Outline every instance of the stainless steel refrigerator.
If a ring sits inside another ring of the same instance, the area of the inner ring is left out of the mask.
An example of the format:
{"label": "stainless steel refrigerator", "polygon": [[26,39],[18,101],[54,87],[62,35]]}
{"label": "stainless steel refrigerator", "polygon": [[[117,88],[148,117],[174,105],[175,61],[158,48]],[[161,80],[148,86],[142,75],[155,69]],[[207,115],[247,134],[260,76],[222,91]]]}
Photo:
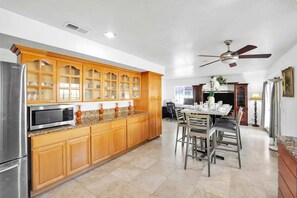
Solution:
{"label": "stainless steel refrigerator", "polygon": [[26,111],[26,65],[4,62],[0,62],[0,198],[21,198],[28,197],[28,186],[27,143]]}

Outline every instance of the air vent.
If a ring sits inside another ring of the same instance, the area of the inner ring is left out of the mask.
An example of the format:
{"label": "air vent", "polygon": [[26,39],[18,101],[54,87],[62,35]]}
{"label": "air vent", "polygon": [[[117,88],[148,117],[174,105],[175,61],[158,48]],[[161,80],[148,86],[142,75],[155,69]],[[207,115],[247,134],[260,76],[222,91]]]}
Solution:
{"label": "air vent", "polygon": [[80,32],[80,33],[85,34],[91,31],[91,30],[88,29],[75,24],[70,22],[67,22],[64,26],[67,28],[73,30],[71,31],[75,31]]}

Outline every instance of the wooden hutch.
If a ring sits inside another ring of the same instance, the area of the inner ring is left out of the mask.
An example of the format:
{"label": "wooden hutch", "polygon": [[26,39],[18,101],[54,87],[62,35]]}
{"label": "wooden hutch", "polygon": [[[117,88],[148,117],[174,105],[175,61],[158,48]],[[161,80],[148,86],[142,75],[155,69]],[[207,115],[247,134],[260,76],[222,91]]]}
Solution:
{"label": "wooden hutch", "polygon": [[[219,91],[215,93],[216,103],[219,97],[216,98],[217,95],[221,93],[221,94],[225,93],[224,94],[228,93],[229,97],[229,100],[226,96],[224,103],[227,103],[233,105],[233,116],[237,116],[238,111],[239,107],[243,107],[243,111],[244,113],[241,120],[241,124],[244,125],[248,125],[248,83],[243,83],[234,82],[230,83],[227,83],[228,89]],[[204,92],[202,88],[204,84],[200,84],[198,85],[193,85],[193,98],[195,103],[196,101],[199,105],[199,102],[203,102],[207,100],[208,93]]]}

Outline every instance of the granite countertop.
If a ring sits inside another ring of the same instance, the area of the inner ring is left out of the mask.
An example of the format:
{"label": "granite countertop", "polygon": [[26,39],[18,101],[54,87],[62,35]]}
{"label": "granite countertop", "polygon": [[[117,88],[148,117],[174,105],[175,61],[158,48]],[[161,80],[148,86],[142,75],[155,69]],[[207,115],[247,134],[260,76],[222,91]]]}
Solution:
{"label": "granite countertop", "polygon": [[36,130],[28,132],[28,137],[31,137],[44,134],[58,132],[63,130],[67,130],[81,127],[85,127],[93,125],[102,123],[107,122],[123,119],[135,116],[148,114],[148,112],[132,111],[134,112],[124,112],[117,114],[108,114],[100,116],[95,116],[83,118],[82,119],[81,121],[75,121],[77,122],[73,125],[68,125],[55,127],[44,129]]}
{"label": "granite countertop", "polygon": [[297,137],[285,136],[280,136],[278,138],[277,137],[278,143],[282,144],[297,161]]}

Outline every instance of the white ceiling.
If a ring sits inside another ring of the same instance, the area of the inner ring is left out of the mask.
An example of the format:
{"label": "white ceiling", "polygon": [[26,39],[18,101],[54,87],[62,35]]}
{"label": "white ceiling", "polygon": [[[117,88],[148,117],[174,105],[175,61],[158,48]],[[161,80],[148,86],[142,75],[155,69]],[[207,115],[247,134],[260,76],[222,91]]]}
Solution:
{"label": "white ceiling", "polygon": [[[91,32],[81,36],[140,57],[166,67],[166,78],[183,78],[216,75],[236,74],[249,71],[264,70],[270,66],[281,56],[297,43],[297,7],[296,0],[189,0],[185,1],[179,0],[156,0],[152,1],[128,0],[123,1],[109,0],[21,0],[0,0],[0,7],[22,15],[65,30],[64,24],[69,21],[92,30]],[[206,54],[219,55],[227,50],[223,42],[226,38],[234,40],[230,50],[234,51],[248,44],[255,44],[258,48],[248,53],[272,53],[272,57],[268,59],[246,60],[238,60],[238,67],[232,68],[219,62],[200,69],[198,66],[214,59],[206,58],[197,57],[197,54]],[[112,31],[118,35],[116,39],[112,40],[105,38],[103,32]]]}

